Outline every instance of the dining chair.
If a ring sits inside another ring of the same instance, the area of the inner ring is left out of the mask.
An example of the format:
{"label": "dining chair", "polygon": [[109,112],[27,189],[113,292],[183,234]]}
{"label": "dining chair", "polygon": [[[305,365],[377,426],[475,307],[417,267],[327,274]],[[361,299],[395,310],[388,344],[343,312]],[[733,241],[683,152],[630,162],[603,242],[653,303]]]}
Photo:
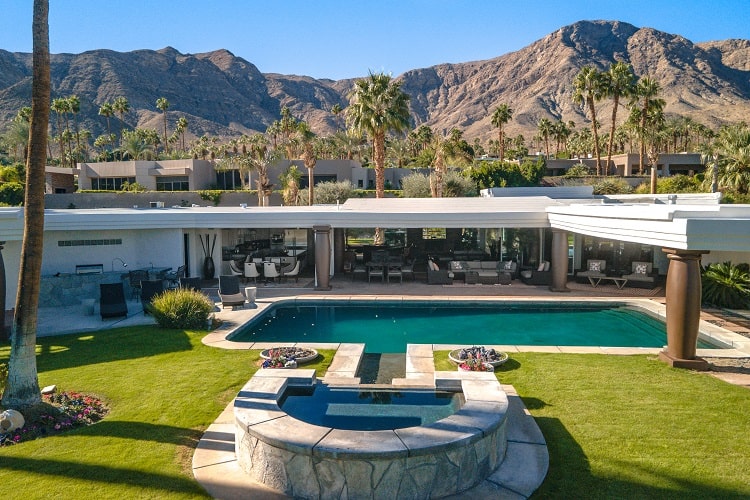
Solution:
{"label": "dining chair", "polygon": [[276,265],[272,262],[263,262],[263,272],[266,283],[267,283],[269,279],[273,279],[275,282],[277,278],[279,278],[280,274],[276,267]]}
{"label": "dining chair", "polygon": [[257,285],[257,278],[260,277],[260,273],[257,268],[256,264],[253,262],[246,262],[244,265],[244,275],[246,282],[248,278],[252,278]]}

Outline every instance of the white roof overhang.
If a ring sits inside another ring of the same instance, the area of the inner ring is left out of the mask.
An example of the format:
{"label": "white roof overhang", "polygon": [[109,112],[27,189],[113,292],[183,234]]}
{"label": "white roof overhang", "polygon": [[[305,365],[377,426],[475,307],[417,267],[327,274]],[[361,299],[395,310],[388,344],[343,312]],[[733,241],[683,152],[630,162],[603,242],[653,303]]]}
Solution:
{"label": "white roof overhang", "polygon": [[577,204],[575,205],[547,207],[550,226],[580,234],[686,250],[750,251],[750,205],[673,205],[651,204],[636,205],[616,204]]}

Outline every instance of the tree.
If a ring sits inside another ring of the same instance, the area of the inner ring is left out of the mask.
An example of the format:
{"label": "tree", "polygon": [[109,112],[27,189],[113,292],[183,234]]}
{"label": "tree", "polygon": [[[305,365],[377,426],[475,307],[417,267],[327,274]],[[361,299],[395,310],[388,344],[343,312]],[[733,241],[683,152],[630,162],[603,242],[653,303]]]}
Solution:
{"label": "tree", "polygon": [[188,126],[188,120],[183,116],[178,118],[176,126],[175,132],[179,134],[181,139],[181,147],[182,151],[185,151],[185,133]]}
{"label": "tree", "polygon": [[63,98],[57,98],[52,101],[51,106],[51,110],[55,112],[57,117],[57,136],[60,152],[60,165],[64,168],[66,165],[66,151],[64,139],[65,138],[64,129],[62,122],[68,111],[69,107],[69,103],[67,99]]}
{"label": "tree", "polygon": [[631,113],[635,112],[637,116],[638,130],[640,145],[639,174],[643,174],[644,170],[646,154],[646,144],[649,138],[649,123],[654,122],[656,117],[660,115],[665,105],[665,101],[657,97],[660,91],[660,87],[658,82],[648,77],[643,77],[638,81],[635,92],[631,95]]}
{"label": "tree", "polygon": [[497,107],[492,115],[491,120],[492,125],[498,128],[498,141],[500,149],[499,160],[503,162],[505,150],[505,145],[503,129],[504,125],[508,123],[512,117],[513,111],[507,104],[502,104]]}
{"label": "tree", "polygon": [[550,135],[554,132],[554,127],[551,121],[547,118],[543,118],[539,120],[537,127],[538,132],[545,142],[545,157],[549,159],[549,139]]}
{"label": "tree", "polygon": [[156,102],[156,107],[163,112],[163,139],[165,154],[169,154],[168,142],[167,135],[167,111],[169,107],[169,103],[167,99],[163,97],[159,97]]}
{"label": "tree", "polygon": [[45,175],[47,136],[50,108],[50,64],[48,19],[49,7],[48,0],[34,0],[33,6],[32,105],[28,158],[26,172],[26,187],[24,209],[24,227],[15,315],[11,329],[11,348],[6,386],[2,398],[2,407],[22,410],[41,403],[36,357],[37,318],[43,248]]}
{"label": "tree", "polygon": [[607,173],[611,160],[613,148],[616,126],[616,120],[620,98],[630,98],[635,91],[636,87],[636,78],[630,66],[623,62],[618,62],[610,66],[609,72],[604,73],[605,94],[613,99],[612,120],[608,145],[607,158],[605,174]]}
{"label": "tree", "polygon": [[75,167],[75,165],[81,158],[81,153],[82,149],[81,144],[81,134],[80,134],[77,116],[80,111],[80,98],[76,95],[68,96],[69,110],[73,116],[74,124],[74,133],[75,135],[77,148],[76,149],[76,153],[74,156],[75,162],[74,160],[70,167]]}
{"label": "tree", "polygon": [[594,68],[590,66],[584,66],[579,72],[574,79],[574,86],[573,101],[577,104],[585,105],[588,108],[591,115],[593,136],[594,136],[594,146],[596,158],[596,174],[601,175],[601,158],[598,134],[598,126],[596,117],[595,102],[601,100],[604,95],[605,88],[602,74]]}
{"label": "tree", "polygon": [[282,197],[285,205],[290,206],[299,204],[299,183],[301,178],[301,174],[296,165],[291,165],[286,171],[279,176],[282,190]]}
{"label": "tree", "polygon": [[715,160],[709,167],[707,178],[713,177],[714,171],[718,188],[730,189],[742,194],[750,193],[750,127],[744,123],[722,127],[712,147]]}
{"label": "tree", "polygon": [[[357,80],[353,89],[349,94],[350,105],[347,109],[347,117],[351,127],[370,136],[373,146],[373,157],[375,165],[376,181],[376,198],[383,198],[385,194],[385,136],[391,131],[400,132],[405,131],[409,124],[409,96],[401,90],[401,82],[393,81],[390,75],[382,73],[375,74],[371,72],[368,78]],[[384,233],[381,228],[376,228],[375,235],[375,243],[381,245],[384,241]]]}
{"label": "tree", "polygon": [[254,168],[258,173],[259,177],[256,182],[258,187],[259,206],[268,206],[268,198],[272,191],[273,185],[270,181],[268,175],[268,167],[277,160],[278,156],[276,150],[269,148],[269,140],[262,134],[255,134],[248,139],[248,153],[252,164]]}
{"label": "tree", "polygon": [[352,128],[367,133],[372,141],[376,175],[376,198],[384,198],[385,140],[387,132],[403,132],[409,126],[409,96],[401,91],[401,82],[393,81],[390,75],[382,73],[375,74],[370,72],[369,77],[355,82],[354,88],[349,95],[350,105],[347,109],[347,117]]}
{"label": "tree", "polygon": [[312,207],[314,200],[314,176],[313,172],[317,161],[313,143],[315,135],[310,129],[308,124],[305,122],[299,122],[298,129],[303,148],[302,159],[304,164],[308,171],[308,205]]}
{"label": "tree", "polygon": [[151,142],[151,137],[155,136],[158,141],[158,134],[153,130],[148,131],[140,129],[133,131],[125,131],[123,137],[123,143],[122,150],[123,160],[126,155],[128,159],[135,161],[150,158],[153,154],[153,150],[148,146]]}
{"label": "tree", "polygon": [[[122,144],[123,137],[124,119],[124,115],[129,111],[130,107],[129,103],[126,97],[120,96],[115,99],[112,106],[113,107],[113,111],[120,115],[120,144]],[[120,154],[120,159],[122,159],[122,151]]]}

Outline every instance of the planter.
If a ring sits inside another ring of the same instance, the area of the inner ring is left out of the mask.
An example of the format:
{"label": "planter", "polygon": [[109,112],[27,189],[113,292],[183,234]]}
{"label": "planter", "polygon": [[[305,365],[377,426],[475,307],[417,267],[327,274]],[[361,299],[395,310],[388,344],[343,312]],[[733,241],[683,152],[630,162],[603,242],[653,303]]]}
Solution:
{"label": "planter", "polygon": [[509,359],[508,353],[497,351],[493,349],[487,350],[482,347],[472,346],[474,347],[457,349],[450,351],[448,355],[450,360],[457,364],[465,363],[469,358],[479,359],[490,364],[494,367],[500,366]]}
{"label": "planter", "polygon": [[203,280],[210,280],[214,279],[215,273],[215,265],[212,257],[208,256],[204,258],[203,269]]}
{"label": "planter", "polygon": [[480,364],[474,364],[468,365],[464,363],[458,365],[458,371],[467,372],[494,372],[494,366],[488,362],[484,362]]}

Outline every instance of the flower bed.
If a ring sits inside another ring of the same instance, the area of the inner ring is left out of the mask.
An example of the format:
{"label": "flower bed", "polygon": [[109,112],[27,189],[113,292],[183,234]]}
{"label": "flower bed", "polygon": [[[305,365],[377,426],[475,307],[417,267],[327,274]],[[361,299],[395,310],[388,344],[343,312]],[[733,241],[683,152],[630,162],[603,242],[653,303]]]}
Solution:
{"label": "flower bed", "polygon": [[470,359],[463,362],[458,365],[458,370],[461,371],[489,372],[494,372],[494,367],[491,363],[482,361],[475,359]]}
{"label": "flower bed", "polygon": [[262,368],[296,368],[297,365],[312,361],[317,358],[318,353],[315,349],[311,349],[298,347],[276,347],[261,351],[260,355],[264,360],[262,364]]}
{"label": "flower bed", "polygon": [[73,392],[62,392],[42,395],[42,402],[48,404],[48,410],[43,411],[32,417],[27,417],[24,427],[5,434],[0,433],[0,446],[7,446],[64,432],[74,428],[90,425],[99,421],[108,413],[108,409],[101,400],[95,397]]}
{"label": "flower bed", "polygon": [[460,365],[460,364],[475,360],[488,363],[495,367],[499,366],[507,361],[509,357],[507,353],[498,351],[494,349],[487,349],[483,346],[473,346],[454,350],[449,352],[449,359],[453,362]]}

